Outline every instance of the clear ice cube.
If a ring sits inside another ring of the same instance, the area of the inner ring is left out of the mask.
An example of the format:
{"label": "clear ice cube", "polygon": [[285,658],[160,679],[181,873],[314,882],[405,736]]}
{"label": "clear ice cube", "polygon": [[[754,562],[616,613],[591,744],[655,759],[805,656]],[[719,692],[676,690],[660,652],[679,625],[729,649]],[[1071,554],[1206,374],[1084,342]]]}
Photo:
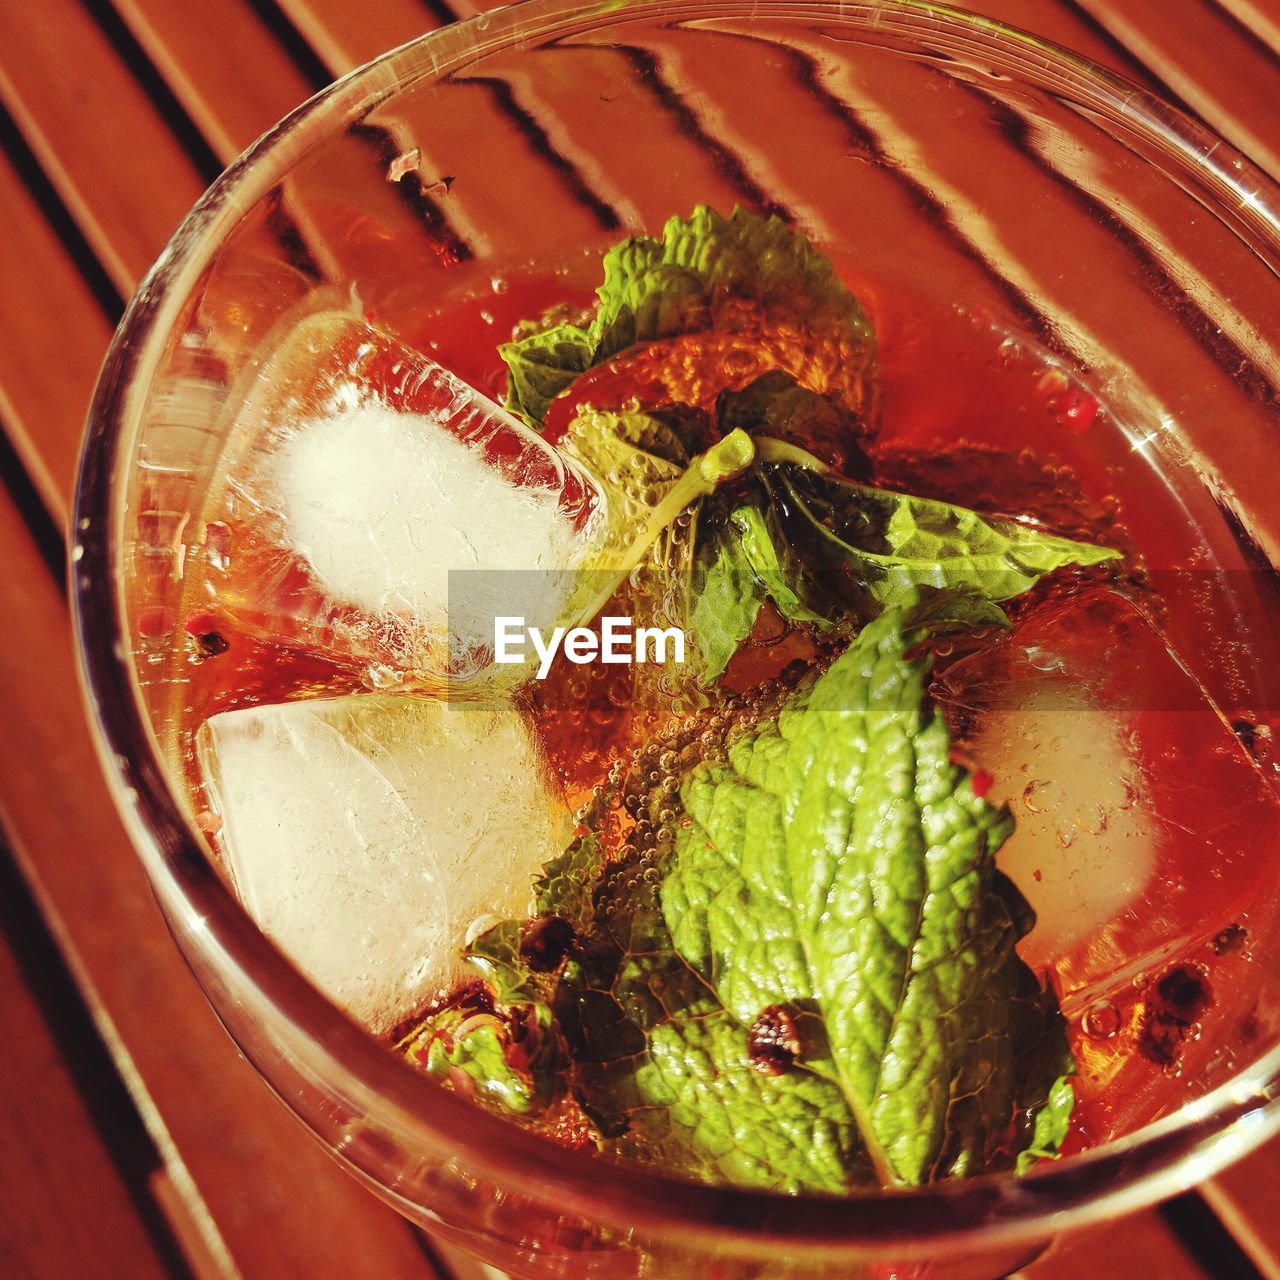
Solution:
{"label": "clear ice cube", "polygon": [[1056,971],[1068,1004],[1075,1005],[1118,988],[1232,921],[1265,885],[1280,835],[1280,804],[1221,713],[1138,607],[1109,590],[1044,604],[989,648],[953,663],[940,678],[934,693],[957,733],[957,746],[973,764],[992,775],[988,799],[1008,802],[1018,825],[997,859],[1037,912],[1037,924],[1019,948],[1032,968]]}
{"label": "clear ice cube", "polygon": [[204,568],[211,599],[251,631],[368,665],[381,677],[435,685],[446,677],[471,676],[491,663],[495,614],[516,615],[544,628],[563,620],[579,569],[590,553],[600,517],[600,496],[593,482],[524,425],[442,367],[355,315],[328,310],[310,315],[291,329],[258,366],[234,415],[224,460],[204,522]]}
{"label": "clear ice cube", "polygon": [[385,1033],[460,976],[458,956],[466,931],[479,917],[527,914],[534,875],[566,842],[568,816],[522,717],[510,704],[449,703],[408,695],[372,694],[253,707],[216,714],[198,731],[198,758],[213,807],[222,820],[217,842],[240,898],[257,923],[324,992],[378,1034]]}

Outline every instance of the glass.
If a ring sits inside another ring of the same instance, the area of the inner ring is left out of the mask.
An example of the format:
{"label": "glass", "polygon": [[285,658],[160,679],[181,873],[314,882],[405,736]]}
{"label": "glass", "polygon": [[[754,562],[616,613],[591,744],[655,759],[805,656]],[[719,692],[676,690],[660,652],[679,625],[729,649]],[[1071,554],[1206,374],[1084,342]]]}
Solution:
{"label": "glass", "polygon": [[[140,642],[176,625],[187,564],[203,547],[199,516],[224,443],[228,409],[256,378],[264,341],[292,316],[342,304],[352,290],[385,325],[432,350],[431,316],[462,307],[481,336],[495,332],[484,298],[505,304],[551,268],[570,285],[591,280],[604,248],[702,202],[782,210],[888,296],[951,294],[994,332],[1031,339],[1093,388],[1127,427],[1135,456],[1158,459],[1208,541],[1248,549],[1250,571],[1268,577],[1280,551],[1274,477],[1280,464],[1280,191],[1228,147],[1144,91],[1034,37],[934,4],[533,1],[424,36],[340,81],[289,117],[219,179],[182,226],[131,304],[109,354],[93,406],[77,496],[73,575],[80,654],[108,778],[175,937],[226,1027],[279,1096],[352,1172],[408,1217],[521,1277],[994,1276],[1029,1261],[1056,1232],[1141,1206],[1208,1175],[1280,1128],[1280,1002],[1274,989],[1256,992],[1249,1043],[1205,1070],[1181,1109],[1135,1133],[1017,1179],[993,1177],[890,1194],[794,1198],[693,1184],[560,1149],[473,1106],[411,1070],[332,1007],[257,930],[212,867],[183,791],[176,735],[184,684],[166,649]],[[497,394],[463,355],[448,361],[457,374]]]}

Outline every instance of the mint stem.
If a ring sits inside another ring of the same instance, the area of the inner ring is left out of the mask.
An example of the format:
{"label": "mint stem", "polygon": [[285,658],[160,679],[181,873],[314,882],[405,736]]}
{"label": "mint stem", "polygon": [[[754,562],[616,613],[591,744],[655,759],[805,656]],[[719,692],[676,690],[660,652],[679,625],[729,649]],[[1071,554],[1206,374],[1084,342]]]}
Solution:
{"label": "mint stem", "polygon": [[690,505],[713,492],[722,484],[735,478],[753,464],[756,454],[753,440],[744,430],[736,429],[702,454],[695,457],[680,478],[652,510],[643,528],[618,567],[619,581],[637,565],[661,533],[681,515]]}
{"label": "mint stem", "polygon": [[687,468],[659,503],[652,508],[641,530],[623,558],[613,566],[607,585],[598,592],[584,616],[592,620],[629,573],[637,566],[663,531],[694,503],[714,492],[718,487],[740,475],[753,464],[757,457],[755,444],[751,436],[741,429],[735,429],[703,453],[694,457]]}
{"label": "mint stem", "polygon": [[781,463],[790,463],[821,474],[831,471],[830,466],[811,453],[793,444],[767,436],[756,436],[754,440],[757,458],[760,462]]}

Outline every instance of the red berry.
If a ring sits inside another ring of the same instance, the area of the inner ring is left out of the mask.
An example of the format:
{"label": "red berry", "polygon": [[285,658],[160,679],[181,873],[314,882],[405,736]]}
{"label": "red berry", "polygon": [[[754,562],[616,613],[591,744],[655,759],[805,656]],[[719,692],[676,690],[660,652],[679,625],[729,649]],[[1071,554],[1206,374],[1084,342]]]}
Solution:
{"label": "red berry", "polygon": [[993,775],[986,770],[978,769],[972,773],[970,781],[973,794],[979,799],[984,798],[989,791],[994,781]]}
{"label": "red berry", "polygon": [[1098,415],[1099,405],[1095,397],[1072,387],[1060,396],[1055,407],[1057,418],[1060,424],[1075,432],[1082,433],[1088,430]]}

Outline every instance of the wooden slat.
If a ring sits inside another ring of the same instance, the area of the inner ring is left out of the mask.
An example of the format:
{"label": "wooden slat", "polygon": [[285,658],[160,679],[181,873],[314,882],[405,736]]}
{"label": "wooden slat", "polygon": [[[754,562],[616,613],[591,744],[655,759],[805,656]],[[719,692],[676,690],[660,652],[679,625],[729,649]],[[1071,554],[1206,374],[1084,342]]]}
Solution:
{"label": "wooden slat", "polygon": [[[735,166],[718,164],[718,153],[696,131],[697,122],[674,87],[662,81],[659,69],[646,66],[641,51],[588,41],[566,41],[532,55],[518,51],[485,59],[483,75],[505,81],[534,115],[558,150],[572,160],[590,186],[630,224],[657,229],[674,213],[686,214],[698,202],[728,209],[741,200],[751,201],[759,189],[749,182],[734,182]],[[592,101],[592,110],[581,111],[582,100]],[[655,171],[664,174],[661,183],[651,181]],[[616,141],[625,135],[628,144],[621,148]]]}
{"label": "wooden slat", "polygon": [[1143,1280],[1157,1277],[1161,1280],[1225,1280],[1225,1276],[1211,1278],[1185,1250],[1157,1212],[1147,1211],[1074,1233],[1056,1242],[1042,1258],[1016,1274],[1023,1280]]}
{"label": "wooden slat", "polygon": [[439,20],[430,8],[419,0],[377,0],[377,4],[355,5],[346,0],[279,0],[279,5],[317,54],[335,74],[341,74],[440,25]]}
{"label": "wooden slat", "polygon": [[127,296],[206,185],[201,175],[112,44],[76,0],[43,0],[38,4],[0,4],[0,96],[118,289]]}
{"label": "wooden slat", "polygon": [[0,930],[0,1123],[5,1157],[0,1163],[0,1275],[60,1280],[92,1274],[110,1280],[162,1280],[167,1271],[133,1206],[130,1195],[26,984],[25,978],[4,931]]}
{"label": "wooden slat", "polygon": [[[862,264],[869,275],[893,278],[904,259],[900,251],[903,228],[911,228],[910,274],[922,287],[945,278],[952,293],[995,310],[1009,304],[1004,279],[985,255],[951,229],[941,211],[929,209],[930,196],[909,163],[891,168],[868,160],[876,144],[859,117],[838,94],[839,78],[818,75],[819,60],[803,48],[782,52],[776,44],[728,30],[675,41],[656,33],[645,37],[643,48],[654,57],[667,83],[715,86],[686,103],[701,124],[779,203],[825,246],[837,248],[846,264]],[[841,159],[821,168],[812,163],[813,151]],[[762,99],[776,104],[776,110],[760,111]]]}
{"label": "wooden slat", "polygon": [[[386,131],[400,153],[419,153],[418,171],[427,186],[446,174],[453,180],[443,209],[458,234],[479,253],[534,255],[554,238],[562,245],[576,236],[585,243],[612,224],[609,209],[585,207],[579,197],[583,186],[568,166],[532,148],[524,104],[505,99],[487,84],[475,82],[467,92],[458,85],[441,92],[428,86],[413,90],[369,117],[369,123]],[[413,0],[391,0],[367,14],[339,0],[280,0],[285,11],[329,68],[338,74],[439,25],[430,8]],[[523,220],[510,217],[513,200],[527,212]]]}
{"label": "wooden slat", "polygon": [[443,1241],[432,1239],[430,1247],[434,1255],[449,1268],[451,1280],[507,1280],[504,1273],[449,1244]]}
{"label": "wooden slat", "polygon": [[[1052,198],[1055,179],[1032,157],[992,130],[985,142],[991,163],[974,166],[966,150],[972,136],[965,121],[936,109],[929,71],[905,62],[892,68],[867,62],[856,70],[844,92],[866,112],[885,151],[945,200],[961,233],[999,262],[1003,273],[1046,315],[1062,316],[1076,335],[1080,355],[1088,365],[1105,368],[1111,351],[1123,351],[1137,385],[1161,386],[1174,419],[1213,420],[1230,416],[1238,430],[1269,431],[1269,415],[1241,388],[1227,387],[1215,358],[1178,313],[1177,298],[1158,286],[1150,262],[1119,246],[1100,209]],[[1085,273],[1061,273],[1064,256],[1073,262],[1097,264],[1100,269]],[[1018,217],[1000,217],[1001,210],[1010,208],[1010,192],[1018,192]]]}
{"label": "wooden slat", "polygon": [[374,1275],[401,1280],[423,1280],[435,1274],[405,1223],[350,1179],[300,1129],[230,1044],[177,952],[155,905],[146,878],[111,806],[82,717],[63,601],[11,503],[0,499],[0,598],[21,626],[6,628],[0,653],[0,704],[4,705],[6,732],[0,736],[0,824],[164,1156],[203,1233],[208,1252],[247,1278]]}
{"label": "wooden slat", "polygon": [[1280,1139],[1272,1141],[1208,1181],[1199,1190],[1221,1221],[1262,1274],[1270,1280],[1280,1280],[1280,1215],[1275,1211],[1280,1202]]}
{"label": "wooden slat", "polygon": [[458,79],[444,85],[415,85],[369,114],[368,122],[389,131],[401,152],[418,151],[422,174],[452,178],[446,203],[452,222],[480,256],[491,255],[496,262],[520,263],[547,254],[563,254],[566,245],[587,245],[617,239],[618,216],[603,201],[587,202],[582,196],[590,194],[571,167],[546,150],[532,144],[522,105],[508,100],[501,85]]}
{"label": "wooden slat", "polygon": [[175,4],[168,0],[115,0],[115,7],[213,150],[226,165],[253,141],[311,95],[314,88],[279,41],[268,30],[248,0],[203,0],[198,4]]}
{"label": "wooden slat", "polygon": [[65,519],[81,431],[99,365],[112,331],[110,322],[6,156],[0,151],[0,333],[0,417],[47,508],[60,521]]}
{"label": "wooden slat", "polygon": [[1154,91],[1160,91],[1161,85],[1158,76],[1093,18],[1090,13],[1073,0],[972,0],[965,8],[1058,44],[1097,63],[1104,68],[1121,74]]}
{"label": "wooden slat", "polygon": [[1159,69],[1160,77],[1215,130],[1275,176],[1280,176],[1280,113],[1274,107],[1280,100],[1280,66],[1272,52],[1216,4],[1204,0],[1186,0],[1177,6],[1176,17],[1167,7],[1144,0],[1078,0],[1079,4],[1147,66]]}
{"label": "wooden slat", "polygon": [[1280,55],[1280,5],[1271,0],[1219,0],[1221,7],[1231,14],[1259,39],[1265,42],[1275,54]]}

